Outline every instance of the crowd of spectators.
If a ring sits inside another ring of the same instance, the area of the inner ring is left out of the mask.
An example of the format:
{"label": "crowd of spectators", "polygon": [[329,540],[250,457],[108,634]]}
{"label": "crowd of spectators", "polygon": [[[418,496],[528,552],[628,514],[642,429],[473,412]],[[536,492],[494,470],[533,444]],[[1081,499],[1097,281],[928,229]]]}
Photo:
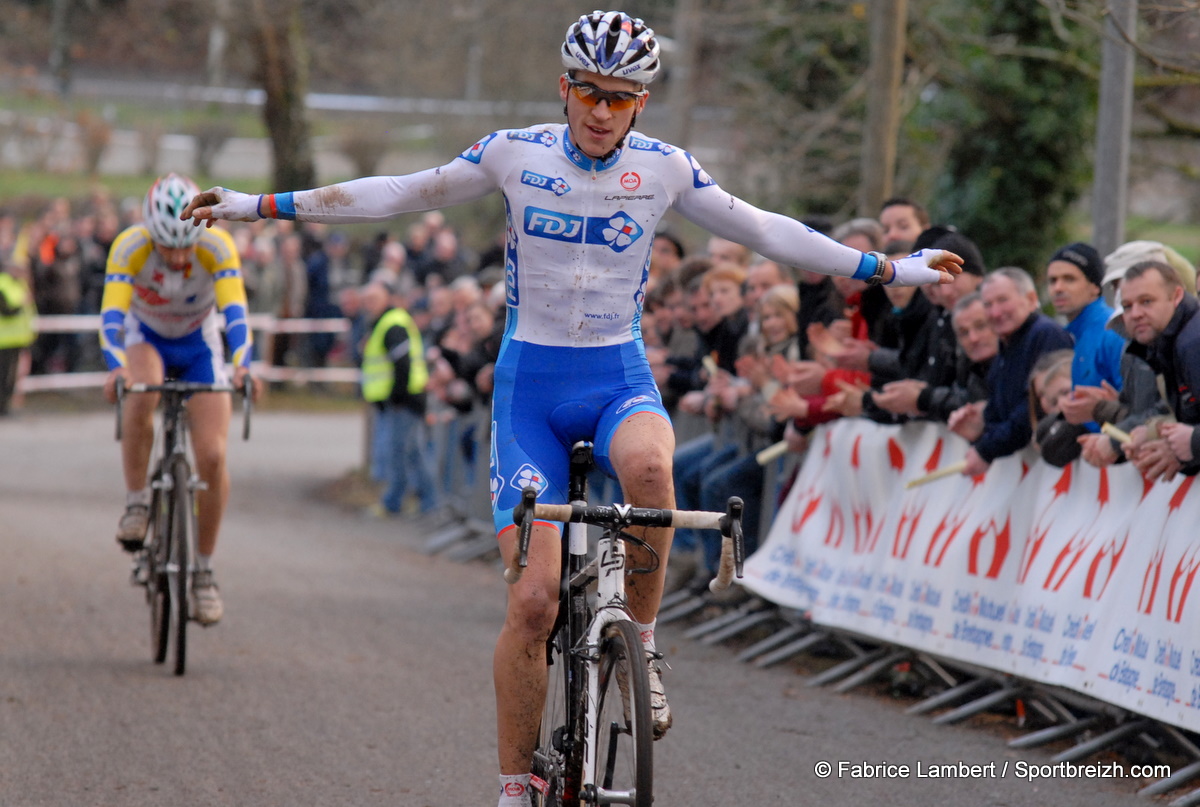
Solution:
{"label": "crowd of spectators", "polygon": [[[1051,464],[1133,462],[1149,481],[1200,471],[1199,403],[1200,339],[1195,267],[1175,250],[1158,242],[1132,241],[1106,257],[1084,242],[1065,244],[1038,267],[991,267],[973,240],[950,223],[932,223],[920,203],[901,197],[887,201],[877,216],[817,228],[853,248],[899,256],[924,248],[949,249],[964,258],[964,272],[949,285],[902,289],[802,272],[761,259],[739,245],[713,237],[695,252],[673,232],[656,233],[651,250],[641,332],[656,379],[677,426],[675,486],[679,507],[720,510],[729,495],[743,496],[750,552],[767,530],[758,518],[787,490],[766,490],[758,452],[781,441],[801,453],[814,426],[841,417],[862,417],[891,425],[918,419],[941,421],[970,443],[965,473],[979,476],[995,460],[1033,444]],[[486,410],[505,317],[503,235],[475,253],[440,213],[416,217],[401,240],[384,231],[364,241],[320,225],[271,220],[231,226],[242,260],[251,313],[287,318],[348,318],[352,327],[344,339],[329,333],[258,335],[258,360],[281,366],[359,366],[372,323],[363,303],[364,289],[385,290],[389,306],[406,310],[420,331],[434,406],[426,421]],[[59,199],[28,221],[0,211],[0,265],[30,286],[40,314],[98,314],[107,250],[116,234],[138,216],[138,208],[97,194],[76,208]],[[102,369],[92,334],[42,333],[32,347],[31,373]],[[672,586],[695,585],[711,577],[718,549],[702,535],[679,530],[671,564]],[[448,444],[476,464],[482,452],[469,431]]]}
{"label": "crowd of spectators", "polygon": [[[889,199],[876,219],[858,218],[825,229],[832,238],[856,248],[900,256],[924,248],[949,249],[964,258],[964,271],[952,284],[908,289],[870,286],[854,279],[799,275],[713,238],[703,256],[684,255],[679,272],[694,264],[700,271],[672,282],[670,276],[646,296],[656,342],[646,341],[678,425],[690,417],[704,417],[709,427],[679,443],[674,469],[679,506],[721,510],[726,496],[736,493],[746,499],[748,552],[766,532],[756,516],[781,501],[789,482],[767,491],[755,454],[776,440],[801,453],[814,426],[841,417],[863,417],[879,423],[900,424],[914,419],[940,421],[968,442],[964,474],[982,476],[993,461],[1034,446],[1050,464],[1062,466],[1079,457],[1096,465],[1130,461],[1151,481],[1200,470],[1200,411],[1195,392],[1200,381],[1200,326],[1193,264],[1159,242],[1134,241],[1105,257],[1082,241],[1063,245],[1040,267],[989,266],[977,244],[951,224],[932,223],[921,205],[907,198]],[[670,569],[671,585],[701,587],[713,576],[718,547],[705,535],[678,531]],[[694,332],[691,351],[663,349],[677,327]],[[1118,431],[1101,431],[1104,422],[1118,426]]]}

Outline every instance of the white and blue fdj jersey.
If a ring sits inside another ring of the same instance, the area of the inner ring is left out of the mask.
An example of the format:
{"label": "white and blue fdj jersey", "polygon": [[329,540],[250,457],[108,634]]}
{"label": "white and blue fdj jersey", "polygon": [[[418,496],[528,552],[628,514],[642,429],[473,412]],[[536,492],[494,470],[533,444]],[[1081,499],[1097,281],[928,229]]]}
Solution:
{"label": "white and blue fdj jersey", "polygon": [[867,277],[874,271],[874,260],[841,245],[790,218],[758,209],[719,188],[687,152],[632,131],[611,158],[601,162],[586,156],[570,143],[566,124],[544,124],[524,129],[493,132],[445,166],[404,176],[364,178],[316,190],[276,196],[280,216],[334,223],[382,220],[396,215],[464,203],[501,190],[507,212],[506,259],[507,325],[497,368],[493,401],[492,494],[497,530],[511,525],[511,513],[527,481],[544,490],[543,501],[564,502],[568,451],[573,440],[592,439],[598,461],[606,470],[609,444],[618,425],[634,413],[650,411],[666,416],[641,344],[640,319],[654,231],[670,207],[712,234],[740,243],[771,260],[823,273]]}

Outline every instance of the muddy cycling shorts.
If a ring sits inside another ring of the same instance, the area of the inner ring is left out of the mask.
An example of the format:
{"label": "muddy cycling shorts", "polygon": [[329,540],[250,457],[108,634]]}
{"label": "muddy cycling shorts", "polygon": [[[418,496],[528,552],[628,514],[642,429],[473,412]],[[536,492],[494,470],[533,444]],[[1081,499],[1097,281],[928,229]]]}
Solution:
{"label": "muddy cycling shorts", "polygon": [[670,422],[640,342],[598,347],[553,347],[512,340],[507,342],[495,366],[491,439],[491,500],[497,534],[512,525],[512,511],[519,502],[523,488],[530,485],[538,489],[540,503],[566,504],[570,450],[577,440],[591,440],[597,468],[616,478],[609,457],[611,442],[619,426],[634,414],[651,411]]}

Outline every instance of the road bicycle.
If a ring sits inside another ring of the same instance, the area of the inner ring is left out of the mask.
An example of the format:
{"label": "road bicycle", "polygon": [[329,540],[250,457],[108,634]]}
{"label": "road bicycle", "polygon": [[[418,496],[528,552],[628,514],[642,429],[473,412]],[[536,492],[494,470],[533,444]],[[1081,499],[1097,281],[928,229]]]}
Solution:
{"label": "road bicycle", "polygon": [[151,496],[149,528],[144,547],[134,555],[132,583],[144,587],[150,609],[152,654],[155,663],[162,664],[166,661],[173,636],[175,676],[185,673],[187,652],[187,628],[197,531],[195,492],[207,487],[191,467],[188,448],[189,439],[186,401],[194,394],[227,393],[240,392],[243,402],[243,440],[249,439],[252,402],[250,382],[248,377],[242,387],[167,380],[160,384],[133,384],[126,387],[120,378],[117,382],[116,440],[121,440],[123,399],[127,393],[160,394],[160,422],[155,432],[155,460],[150,478]]}
{"label": "road bicycle", "polygon": [[[622,505],[588,505],[586,497],[588,472],[592,467],[592,444],[583,441],[573,447],[570,463],[569,505],[537,504],[535,488],[526,488],[513,517],[521,529],[515,556],[503,576],[514,585],[526,567],[533,520],[564,522],[567,536],[558,617],[547,644],[548,691],[532,766],[531,791],[535,807],[577,807],[614,804],[650,807],[653,799],[652,719],[647,656],[625,596],[625,575],[656,571],[659,561],[655,551],[625,529],[632,527],[684,527],[721,530],[723,550],[720,571],[711,584],[715,591],[727,587],[734,575],[741,576],[744,551],[741,528],[742,500],[730,498],[726,513],[645,508]],[[626,543],[638,544],[651,554],[650,568],[626,569]],[[588,524],[603,528],[593,551],[588,534]]]}

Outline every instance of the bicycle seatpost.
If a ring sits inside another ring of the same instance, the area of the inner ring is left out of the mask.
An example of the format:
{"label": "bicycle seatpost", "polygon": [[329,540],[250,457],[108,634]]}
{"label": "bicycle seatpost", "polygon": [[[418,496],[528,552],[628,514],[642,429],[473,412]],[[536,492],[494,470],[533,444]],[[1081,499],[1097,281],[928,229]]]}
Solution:
{"label": "bicycle seatpost", "polygon": [[586,441],[579,441],[573,445],[569,463],[569,491],[568,502],[586,502],[587,492],[587,475],[594,468],[593,443]]}

